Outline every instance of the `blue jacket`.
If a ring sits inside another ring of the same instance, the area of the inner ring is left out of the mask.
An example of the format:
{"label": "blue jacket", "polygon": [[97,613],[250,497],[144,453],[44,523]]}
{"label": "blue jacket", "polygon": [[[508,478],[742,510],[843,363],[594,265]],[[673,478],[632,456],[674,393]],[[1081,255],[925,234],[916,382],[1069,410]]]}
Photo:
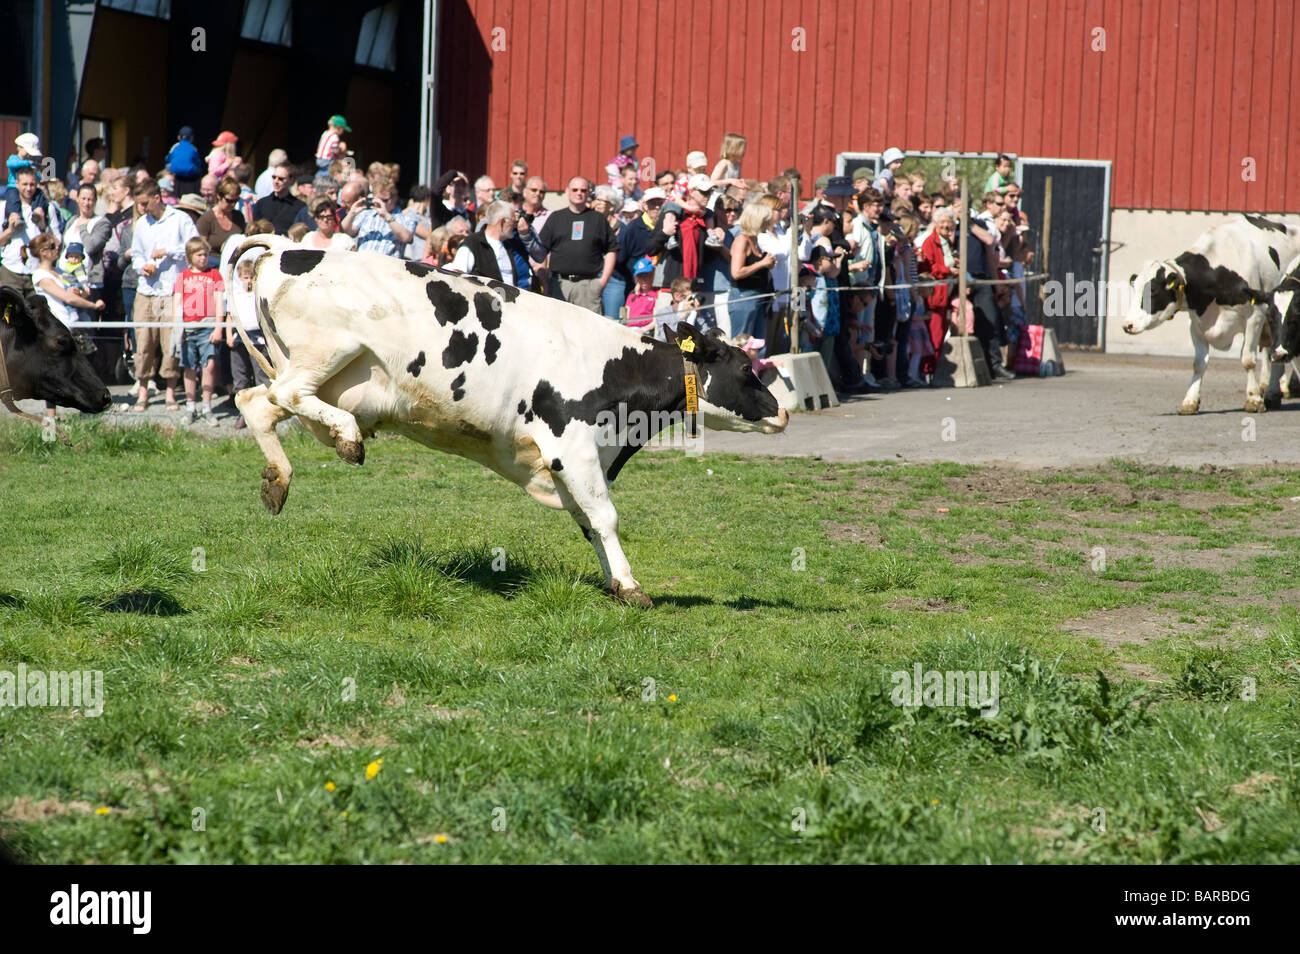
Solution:
{"label": "blue jacket", "polygon": [[204,170],[197,148],[187,140],[178,140],[166,156],[166,164],[174,177],[182,179],[195,179],[200,177]]}

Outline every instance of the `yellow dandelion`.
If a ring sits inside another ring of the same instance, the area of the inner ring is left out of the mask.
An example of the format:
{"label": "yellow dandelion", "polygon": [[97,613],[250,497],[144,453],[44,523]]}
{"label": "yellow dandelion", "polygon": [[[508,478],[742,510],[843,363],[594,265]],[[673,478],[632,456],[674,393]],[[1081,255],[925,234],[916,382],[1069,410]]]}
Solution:
{"label": "yellow dandelion", "polygon": [[365,775],[367,780],[371,780],[378,774],[381,769],[381,760],[370,763],[366,768]]}
{"label": "yellow dandelion", "polygon": [[434,836],[434,841],[440,844],[444,844],[448,842],[448,837],[444,834],[438,834]]}
{"label": "yellow dandelion", "polygon": [[668,698],[669,702],[674,702],[678,700],[676,694],[670,694]]}
{"label": "yellow dandelion", "polygon": [[932,805],[939,805],[939,799],[935,798],[937,799],[932,799]]}
{"label": "yellow dandelion", "polygon": [[336,790],[335,784],[331,781],[327,781],[324,786],[327,791],[332,792]]}
{"label": "yellow dandelion", "polygon": [[94,811],[98,815],[105,815],[110,813],[111,809],[106,806],[101,806]]}
{"label": "yellow dandelion", "polygon": [[340,817],[346,819],[349,817],[349,813],[346,811],[342,811]]}

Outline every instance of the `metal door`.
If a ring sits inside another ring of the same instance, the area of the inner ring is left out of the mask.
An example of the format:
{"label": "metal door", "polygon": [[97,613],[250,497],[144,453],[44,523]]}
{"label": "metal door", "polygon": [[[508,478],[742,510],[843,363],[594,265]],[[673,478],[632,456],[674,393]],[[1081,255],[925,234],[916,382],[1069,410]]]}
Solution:
{"label": "metal door", "polygon": [[[1050,276],[1042,282],[1030,284],[1026,298],[1026,307],[1031,323],[1040,323],[1055,330],[1058,341],[1084,347],[1101,347],[1104,342],[1107,297],[1103,283],[1108,271],[1110,161],[1024,158],[1017,161],[1016,179],[1022,186],[1021,206],[1028,217],[1035,260],[1026,270],[1036,272],[1043,269],[1043,230],[1047,178],[1052,179],[1052,206],[1047,267]],[[1050,316],[1044,314],[1038,288],[1046,288],[1046,282],[1058,282],[1062,309]],[[977,208],[978,197],[972,196],[972,206]]]}

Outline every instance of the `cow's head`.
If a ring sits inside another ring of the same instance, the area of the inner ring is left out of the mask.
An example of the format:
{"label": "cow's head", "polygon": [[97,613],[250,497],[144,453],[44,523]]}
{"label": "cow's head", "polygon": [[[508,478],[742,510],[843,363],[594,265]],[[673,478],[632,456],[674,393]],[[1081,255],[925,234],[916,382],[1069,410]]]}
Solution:
{"label": "cow's head", "polygon": [[44,298],[39,295],[24,297],[13,289],[0,287],[0,336],[11,386],[17,399],[38,399],[90,413],[100,413],[111,405],[111,395],[95,371],[78,341],[65,326],[52,315]]}
{"label": "cow's head", "polygon": [[705,427],[713,429],[774,434],[782,432],[788,424],[788,414],[754,374],[750,356],[740,349],[727,343],[719,333],[702,334],[691,325],[682,323],[675,330],[665,327],[665,333],[669,343],[679,348],[698,365],[701,378],[699,408]]}
{"label": "cow's head", "polygon": [[1185,307],[1182,291],[1185,285],[1185,278],[1171,263],[1164,261],[1153,261],[1145,264],[1139,272],[1130,278],[1131,290],[1129,309],[1122,327],[1126,334],[1139,334],[1172,319],[1180,307]]}
{"label": "cow's head", "polygon": [[1300,275],[1294,272],[1287,276],[1273,293],[1273,304],[1281,318],[1281,327],[1279,336],[1280,344],[1274,351],[1272,356],[1274,361],[1285,362],[1300,356]]}

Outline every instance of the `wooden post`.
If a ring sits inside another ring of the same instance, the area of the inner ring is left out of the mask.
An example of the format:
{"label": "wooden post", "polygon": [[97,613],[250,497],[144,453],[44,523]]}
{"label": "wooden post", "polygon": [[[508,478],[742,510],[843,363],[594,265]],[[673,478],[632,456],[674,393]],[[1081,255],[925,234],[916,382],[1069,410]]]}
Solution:
{"label": "wooden post", "polygon": [[789,261],[789,276],[790,289],[789,304],[790,354],[800,354],[800,337],[799,333],[801,289],[799,282],[799,230],[800,226],[799,215],[800,181],[793,177],[790,182],[790,230],[791,245]]}
{"label": "wooden post", "polygon": [[960,189],[962,209],[959,225],[959,277],[957,302],[958,306],[958,336],[964,337],[966,333],[966,303],[968,262],[969,200],[967,179],[963,176]]}
{"label": "wooden post", "polygon": [[[1042,219],[1042,257],[1040,268],[1042,272],[1047,273],[1049,269],[1050,247],[1050,235],[1052,204],[1053,176],[1046,176],[1044,186],[1044,207]],[[1041,301],[1046,298],[1046,282],[1039,282],[1039,295]]]}

